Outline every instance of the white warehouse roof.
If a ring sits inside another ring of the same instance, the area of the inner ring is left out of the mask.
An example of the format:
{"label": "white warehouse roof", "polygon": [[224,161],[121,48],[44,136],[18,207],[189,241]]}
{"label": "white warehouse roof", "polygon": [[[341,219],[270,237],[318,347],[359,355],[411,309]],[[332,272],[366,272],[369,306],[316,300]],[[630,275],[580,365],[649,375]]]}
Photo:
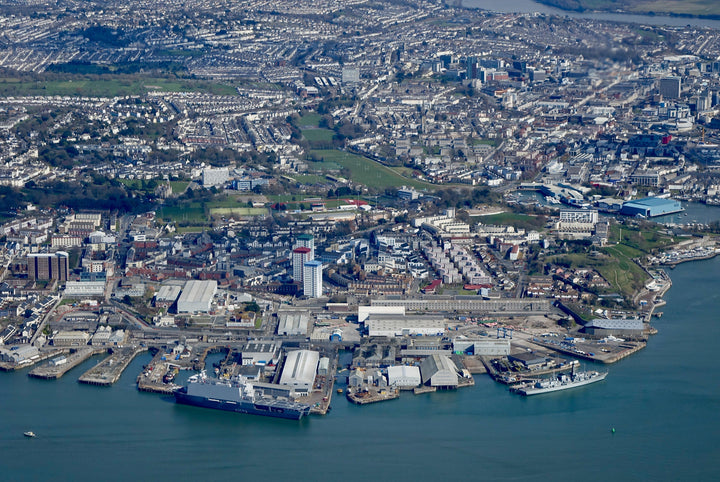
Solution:
{"label": "white warehouse roof", "polygon": [[411,366],[404,365],[400,366],[391,366],[387,368],[388,376],[388,385],[396,387],[414,387],[421,384],[421,379],[420,368],[416,366]]}
{"label": "white warehouse roof", "polygon": [[431,386],[458,386],[458,381],[457,368],[453,362],[449,357],[442,355],[434,354],[422,360],[421,367],[422,381],[425,385],[429,380]]}
{"label": "white warehouse roof", "polygon": [[280,380],[280,385],[288,385],[298,387],[311,387],[314,381],[316,375],[319,358],[319,352],[307,350],[297,350],[288,352]]}
{"label": "white warehouse roof", "polygon": [[365,322],[368,329],[369,336],[383,336],[388,337],[410,335],[443,335],[445,330],[445,321],[443,317],[418,315],[416,316],[394,315],[369,315]]}
{"label": "white warehouse roof", "polygon": [[279,322],[278,323],[277,333],[280,335],[306,335],[308,331],[309,315],[305,312],[279,312],[278,315]]}
{"label": "white warehouse roof", "polygon": [[155,296],[156,301],[160,302],[164,302],[169,301],[174,302],[178,297],[181,291],[181,287],[174,285],[165,285],[161,286]]}
{"label": "white warehouse roof", "polygon": [[200,281],[196,280],[191,280],[186,283],[178,300],[177,307],[177,312],[206,312],[210,310],[212,300],[217,290],[217,282],[213,280]]}

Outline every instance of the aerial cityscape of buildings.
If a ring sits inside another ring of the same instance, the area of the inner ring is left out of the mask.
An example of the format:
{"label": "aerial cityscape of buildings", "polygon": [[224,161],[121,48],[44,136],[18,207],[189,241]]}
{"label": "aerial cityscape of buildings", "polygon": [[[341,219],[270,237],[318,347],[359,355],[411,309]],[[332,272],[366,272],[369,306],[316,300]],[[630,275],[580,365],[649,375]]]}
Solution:
{"label": "aerial cityscape of buildings", "polygon": [[[661,267],[715,256],[719,225],[687,218],[686,203],[720,204],[720,32],[709,28],[654,26],[535,14],[499,14],[422,0],[375,2],[363,0],[131,2],[96,8],[77,2],[16,2],[0,12],[0,204],[0,367],[7,370],[36,365],[30,375],[54,379],[94,354],[113,348],[118,360],[80,378],[97,385],[112,384],[135,355],[150,349],[154,360],[137,378],[139,389],[172,394],[177,369],[203,368],[206,355],[221,349],[229,354],[217,375],[251,380],[262,394],[306,400],[313,413],[327,413],[337,370],[344,370],[354,403],[393,399],[401,388],[422,392],[473,385],[472,374],[486,372],[503,384],[574,367],[570,357],[610,364],[645,347],[654,330],[649,324],[671,282]],[[339,366],[338,349],[352,351],[352,364]]]}

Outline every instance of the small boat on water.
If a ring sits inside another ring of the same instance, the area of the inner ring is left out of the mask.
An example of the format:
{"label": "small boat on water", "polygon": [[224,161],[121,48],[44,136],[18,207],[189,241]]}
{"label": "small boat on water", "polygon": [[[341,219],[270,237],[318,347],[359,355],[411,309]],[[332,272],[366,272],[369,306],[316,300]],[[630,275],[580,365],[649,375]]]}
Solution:
{"label": "small boat on water", "polygon": [[338,395],[339,394],[343,393],[343,389],[342,388],[338,388],[337,391]]}
{"label": "small boat on water", "polygon": [[33,438],[37,436],[36,435],[33,431],[25,431],[23,435],[27,437]]}

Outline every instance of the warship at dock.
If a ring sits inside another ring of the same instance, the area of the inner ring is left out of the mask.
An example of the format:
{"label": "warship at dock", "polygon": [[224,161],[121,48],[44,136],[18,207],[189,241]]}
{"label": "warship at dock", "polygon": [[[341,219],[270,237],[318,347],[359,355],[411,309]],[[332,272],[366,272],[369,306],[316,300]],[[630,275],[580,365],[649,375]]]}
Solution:
{"label": "warship at dock", "polygon": [[573,371],[571,374],[559,374],[556,378],[540,380],[515,386],[511,388],[512,392],[527,396],[559,391],[578,387],[601,381],[607,377],[607,372],[588,371],[584,372],[577,372]]}
{"label": "warship at dock", "polygon": [[189,378],[187,385],[173,392],[177,403],[249,414],[299,420],[310,413],[310,406],[284,397],[269,396],[264,394],[262,389],[257,388],[244,377],[236,377],[232,379],[208,378],[204,371]]}

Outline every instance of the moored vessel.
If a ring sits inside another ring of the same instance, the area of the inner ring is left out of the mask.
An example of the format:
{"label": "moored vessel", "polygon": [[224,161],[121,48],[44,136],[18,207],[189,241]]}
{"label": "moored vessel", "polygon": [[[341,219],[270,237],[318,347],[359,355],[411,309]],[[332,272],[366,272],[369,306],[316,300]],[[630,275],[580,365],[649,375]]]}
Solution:
{"label": "moored vessel", "polygon": [[534,395],[564,390],[578,387],[590,384],[604,380],[607,376],[607,372],[590,371],[580,372],[573,371],[571,374],[559,374],[556,378],[539,380],[513,387],[511,391],[526,396]]}
{"label": "moored vessel", "polygon": [[229,379],[208,378],[203,370],[202,372],[189,378],[187,385],[174,392],[176,402],[195,406],[258,415],[299,420],[304,416],[309,415],[311,406],[297,402],[285,397],[265,395],[262,389],[257,389],[248,380],[241,376]]}

